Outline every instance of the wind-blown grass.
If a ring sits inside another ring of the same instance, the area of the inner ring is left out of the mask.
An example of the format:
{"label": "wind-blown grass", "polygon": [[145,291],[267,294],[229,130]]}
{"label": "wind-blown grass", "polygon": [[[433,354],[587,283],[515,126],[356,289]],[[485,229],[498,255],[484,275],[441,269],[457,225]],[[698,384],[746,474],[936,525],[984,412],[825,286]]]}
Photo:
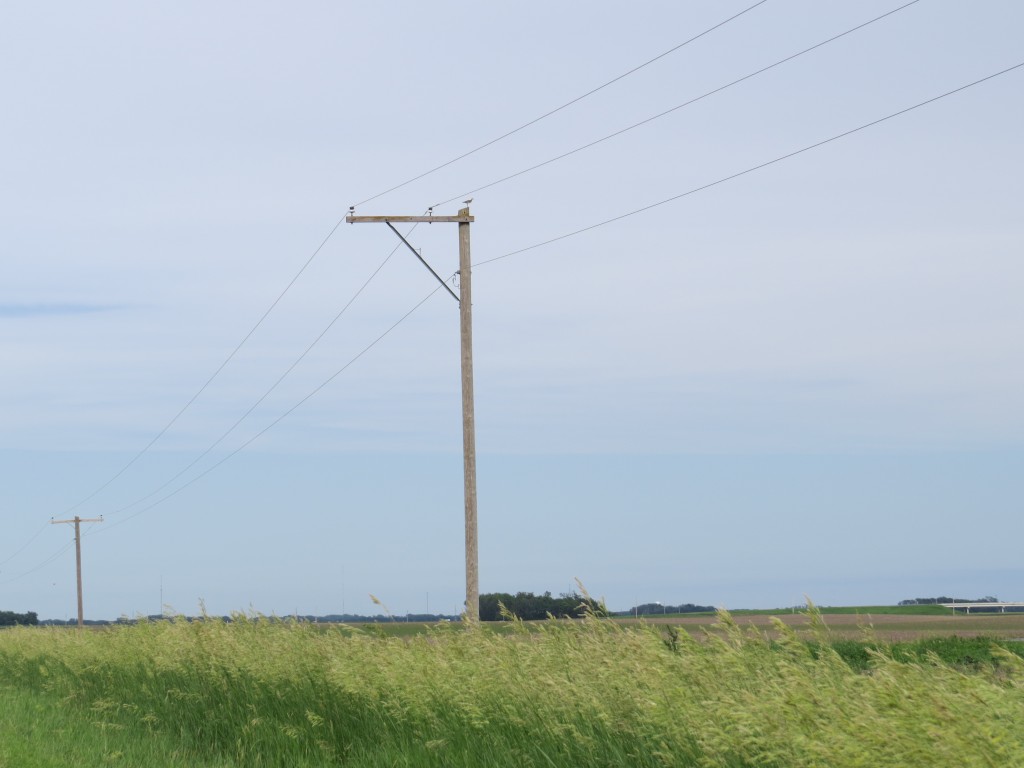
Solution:
{"label": "wind-blown grass", "polygon": [[622,626],[606,619],[543,623],[540,630],[505,635],[440,626],[426,635],[407,638],[239,616],[234,621],[156,622],[92,632],[22,628],[0,633],[0,679],[16,690],[39,693],[73,716],[87,716],[97,729],[116,728],[173,744],[175,760],[185,756],[223,765],[630,766],[1024,766],[1024,660],[996,646],[971,669],[945,664],[934,655],[899,662],[883,646],[871,651],[867,672],[853,668],[828,643],[822,627],[819,645],[808,645],[779,623],[771,636],[741,629],[724,613],[721,630],[699,641],[682,632],[667,638],[650,626]]}
{"label": "wind-blown grass", "polygon": [[[828,644],[831,650],[837,653],[854,669],[860,671],[869,671],[874,659],[880,654],[885,654],[897,661],[927,663],[938,660],[955,668],[971,671],[993,667],[1004,661],[1008,651],[1024,658],[1024,643],[1018,642],[1007,644],[988,637],[968,637],[949,636],[922,639],[894,644],[884,644],[869,640],[831,640]],[[812,652],[817,652],[820,644],[812,644]]]}

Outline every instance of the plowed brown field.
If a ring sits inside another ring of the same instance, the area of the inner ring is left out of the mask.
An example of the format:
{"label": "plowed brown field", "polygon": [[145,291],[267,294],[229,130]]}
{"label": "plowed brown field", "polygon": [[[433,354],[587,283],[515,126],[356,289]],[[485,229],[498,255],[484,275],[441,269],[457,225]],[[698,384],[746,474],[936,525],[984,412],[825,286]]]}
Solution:
{"label": "plowed brown field", "polygon": [[[906,641],[939,636],[959,636],[964,637],[987,636],[1024,641],[1024,613],[1008,614],[935,616],[848,614],[828,614],[821,617],[833,637],[848,639],[861,639],[868,633],[876,639],[887,642]],[[742,627],[754,628],[772,635],[772,618],[777,618],[794,629],[802,636],[813,636],[809,617],[805,614],[782,613],[774,617],[765,615],[733,616],[734,621]],[[692,634],[701,635],[706,630],[714,632],[717,618],[709,616],[694,617],[649,617],[644,620],[651,625],[670,624],[686,630]]]}

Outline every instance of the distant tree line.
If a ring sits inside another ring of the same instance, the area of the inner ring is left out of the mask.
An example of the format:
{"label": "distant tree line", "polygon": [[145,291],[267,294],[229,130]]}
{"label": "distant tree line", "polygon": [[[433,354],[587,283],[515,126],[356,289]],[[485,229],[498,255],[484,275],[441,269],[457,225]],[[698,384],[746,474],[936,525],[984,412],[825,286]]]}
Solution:
{"label": "distant tree line", "polygon": [[409,622],[432,623],[454,621],[459,621],[461,616],[450,614],[418,613],[410,613],[398,615],[382,614],[373,615],[347,614],[332,614],[319,616],[313,615],[300,615],[296,617],[283,617],[287,619],[295,618],[299,620],[314,623],[376,623]]}
{"label": "distant tree line", "polygon": [[38,615],[34,612],[18,613],[10,611],[0,611],[0,626],[29,625],[39,625]]}
{"label": "distant tree line", "polygon": [[626,611],[619,611],[614,615],[625,616],[649,616],[665,614],[675,614],[705,612],[715,612],[716,608],[713,606],[699,605],[690,603],[677,605],[673,605],[657,603],[647,603],[632,607]]}
{"label": "distant tree line", "polygon": [[604,611],[601,605],[596,601],[576,593],[564,593],[554,598],[549,591],[537,596],[531,592],[519,592],[514,594],[506,593],[489,593],[480,595],[480,620],[485,621],[503,621],[501,606],[514,616],[522,620],[546,619],[549,615],[559,618],[579,618],[588,610],[596,614],[603,615]]}
{"label": "distant tree line", "polygon": [[999,598],[992,596],[988,596],[981,598],[969,599],[940,596],[941,597],[923,598],[918,598],[902,600],[898,603],[899,606],[920,605],[931,605],[947,603],[995,603],[999,602]]}

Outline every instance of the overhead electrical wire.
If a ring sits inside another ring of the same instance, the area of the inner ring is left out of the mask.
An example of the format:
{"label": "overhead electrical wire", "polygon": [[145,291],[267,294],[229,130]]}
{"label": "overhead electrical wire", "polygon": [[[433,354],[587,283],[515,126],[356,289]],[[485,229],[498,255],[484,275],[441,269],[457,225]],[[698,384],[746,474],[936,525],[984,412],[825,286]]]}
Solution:
{"label": "overhead electrical wire", "polygon": [[[864,130],[1023,67],[1022,62],[859,126],[789,153],[671,197],[568,233],[476,263],[473,267],[478,267],[530,251],[630,217],[757,171]],[[246,447],[305,402],[378,343],[432,295],[432,292],[338,371],[278,418],[223,459],[168,495],[120,522],[127,520],[162,503],[207,474]]]}
{"label": "overhead electrical wire", "polygon": [[246,448],[313,397],[344,372],[379,343],[439,291],[442,286],[438,285],[381,334],[354,356],[343,366],[253,436],[209,467],[177,488],[156,501],[130,515],[100,529],[94,535],[98,535],[117,527],[165,502],[207,475]]}
{"label": "overhead electrical wire", "polygon": [[[340,226],[343,219],[337,222],[320,244],[258,320],[207,380],[175,415],[152,439],[112,476],[90,494],[64,511],[69,514],[94,498],[114,482],[147,452],[165,434],[202,394],[244,346],[312,262]],[[489,188],[579,152],[659,118],[782,64],[879,20],[919,1],[913,1],[827,40],[664,112],[585,145],[531,167],[435,205],[439,206],[481,190]],[[747,13],[768,0],[761,0],[742,11],[572,100],[530,121],[515,129],[429,171],[362,202],[368,202],[484,149],[592,95],[642,69]],[[237,421],[199,456],[154,491],[108,514],[118,514],[152,497],[184,474],[213,450],[241,424],[276,388],[305,357],[334,324],[368,284],[369,280],[281,376]],[[40,530],[8,560],[25,550],[41,532]],[[373,279],[394,253],[394,249],[369,279]]]}
{"label": "overhead electrical wire", "polygon": [[[69,514],[94,498],[120,477],[145,454],[177,421],[202,394],[244,346],[310,265],[344,221],[342,216],[336,223],[276,298],[214,372],[186,403],[156,435],[112,476],[91,493],[64,511],[63,515]],[[358,296],[397,250],[396,247],[345,306],[295,363],[251,409],[246,412],[246,417],[275,388],[308,353]],[[23,573],[16,578],[29,574],[51,562],[66,551],[66,547],[39,565]],[[7,560],[11,559],[26,549],[45,529],[45,525]],[[202,455],[209,453],[228,434],[225,434]],[[230,429],[229,434],[240,423],[241,419]]]}
{"label": "overhead electrical wire", "polygon": [[1024,61],[1012,66],[867,123],[831,137],[741,171],[665,199],[634,210],[508,253],[478,262],[471,265],[475,268],[530,251],[598,228],[639,214],[749,174],[833,142],[912,111],[1023,67]]}
{"label": "overhead electrical wire", "polygon": [[[1017,64],[859,126],[823,140],[728,176],[666,199],[574,231],[474,264],[475,268],[551,244],[669,203],[789,159],[887,121],[1015,70],[1024,67],[1024,61]],[[120,522],[124,522],[162,503],[207,474],[246,447],[282,420],[337,377],[379,342],[432,296],[441,287],[438,286],[387,330],[330,377],[270,424],[217,463],[171,493]]]}
{"label": "overhead electrical wire", "polygon": [[[67,515],[93,499],[119,478],[157,443],[203,393],[231,361],[248,341],[310,265],[343,222],[343,217],[332,228],[320,244],[248,332],[206,381],[150,441],[112,475],[92,492],[64,510],[62,514]],[[569,107],[646,67],[740,17],[768,1],[759,0],[750,6],[707,29],[606,82],[504,134],[427,171],[362,201],[356,205],[365,204],[457,162],[501,141]]]}
{"label": "overhead electrical wire", "polygon": [[[156,495],[182,476],[208,455],[241,425],[244,420],[268,397],[317,345],[366,289],[401,247],[399,243],[377,267],[356,291],[341,309],[319,333],[306,348],[274,382],[239,418],[197,457],[161,485],[146,495],[107,514],[108,517],[120,514]],[[412,226],[406,236],[416,229],[418,223]]]}
{"label": "overhead electrical wire", "polygon": [[911,0],[905,4],[800,51],[691,99],[605,136],[539,163],[491,182],[459,194],[437,203],[432,207],[438,207],[466,197],[526,174],[571,156],[659,119],[750,79],[853,33],[921,1]]}
{"label": "overhead electrical wire", "polygon": [[43,561],[32,567],[11,577],[0,580],[0,585],[12,583],[40,570],[54,561],[69,550],[74,544],[73,538],[72,541],[67,543],[58,550]]}
{"label": "overhead electrical wire", "polygon": [[[672,197],[548,240],[480,262],[473,266],[481,266],[538,248],[638,214],[769,166],[883,122],[1024,66],[1023,62],[1016,65],[853,129],[729,176]],[[70,513],[96,496],[117,479],[156,443],[176,422],[232,360],[301,276],[344,221],[340,219],[260,318],[210,377],[155,437],[113,476],[91,494],[65,511]],[[569,102],[517,128],[443,164],[359,203],[364,204],[446,167],[526,128],[597,92],[750,11],[768,0],[761,1],[696,36]],[[106,528],[111,528],[162,503],[207,474],[246,447],[308,400],[379,342],[432,296],[438,288],[410,310],[392,326],[327,380],[258,433],[218,462],[171,493],[127,518]],[[918,2],[913,0],[885,14],[681,105],[558,157],[479,188],[483,189],[513,178],[604,141],[748,79],[824,45]],[[206,455],[219,443],[256,407],[305,356],[340,316],[340,312],[323,332],[270,389],[234,426],[202,455]],[[69,545],[32,571],[50,562],[68,549]],[[40,534],[41,530],[9,559],[20,553]]]}
{"label": "overhead electrical wire", "polygon": [[113,475],[90,494],[65,510],[62,514],[66,516],[94,498],[120,477],[145,454],[150,450],[204,392],[244,346],[314,260],[343,222],[345,218],[341,218],[334,226],[263,314],[207,380],[153,438]]}
{"label": "overhead electrical wire", "polygon": [[0,566],[2,566],[14,559],[30,545],[36,539],[41,535],[42,531],[46,529],[49,523],[44,523],[28,540],[26,543],[5,559],[0,562]]}
{"label": "overhead electrical wire", "polygon": [[360,206],[384,196],[447,167],[520,132],[529,127],[573,105],[644,68],[750,12],[768,0],[760,0],[752,5],[660,54],[571,100],[481,145],[362,201],[354,205]]}

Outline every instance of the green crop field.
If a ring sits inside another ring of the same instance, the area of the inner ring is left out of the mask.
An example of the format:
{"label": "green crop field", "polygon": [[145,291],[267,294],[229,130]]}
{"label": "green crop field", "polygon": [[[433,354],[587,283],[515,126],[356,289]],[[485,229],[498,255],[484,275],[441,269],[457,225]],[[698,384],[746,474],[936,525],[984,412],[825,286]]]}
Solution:
{"label": "green crop field", "polygon": [[72,629],[16,628],[0,632],[0,768],[66,766],[729,766],[1024,766],[1024,664],[1021,643],[984,637],[926,638],[899,644],[845,640],[825,627],[822,615],[811,613],[796,630],[782,622],[746,626],[724,613],[708,631],[675,623],[628,624],[598,619],[506,624],[501,632],[445,625],[402,637],[388,635],[386,628],[352,629],[238,616],[234,621],[165,621],[81,632]]}

